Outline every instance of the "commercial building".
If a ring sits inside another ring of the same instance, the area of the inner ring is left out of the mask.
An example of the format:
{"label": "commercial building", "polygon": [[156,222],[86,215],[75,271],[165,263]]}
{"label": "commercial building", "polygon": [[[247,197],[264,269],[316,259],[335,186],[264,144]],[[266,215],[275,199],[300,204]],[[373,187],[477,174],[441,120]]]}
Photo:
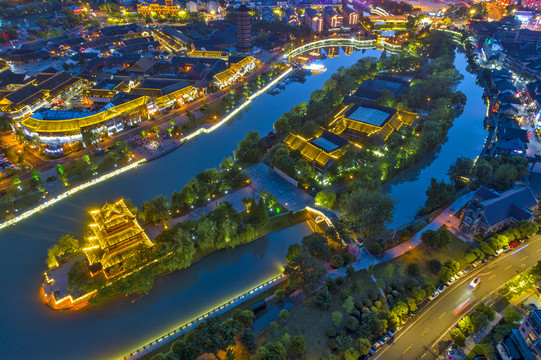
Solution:
{"label": "commercial building", "polygon": [[[90,211],[93,222],[90,226],[92,235],[86,238],[89,246],[83,249],[92,273],[103,270],[107,276],[115,276],[121,271],[123,262],[135,255],[137,246],[142,246],[151,247],[153,244],[148,237],[137,221],[135,216],[127,207],[123,199],[111,204],[107,203],[100,209]],[[114,265],[118,265],[115,270],[111,270]]]}
{"label": "commercial building", "polygon": [[39,138],[42,143],[52,150],[60,149],[65,144],[83,141],[83,134],[89,132],[99,134],[103,132],[112,135],[123,130],[126,126],[130,126],[148,118],[148,109],[149,97],[136,94],[118,93],[110,102],[97,112],[85,111],[68,111],[44,110],[36,113],[22,120],[20,124],[26,136]]}
{"label": "commercial building", "polygon": [[394,131],[399,130],[402,125],[411,125],[419,117],[415,113],[400,111],[365,101],[356,101],[341,115],[337,118],[334,126],[331,131],[349,140],[354,143],[361,144],[365,142],[370,142],[376,144],[382,144]]}
{"label": "commercial building", "polygon": [[500,194],[493,190],[488,189],[484,187],[480,187],[474,194],[473,198],[468,203],[462,212],[459,229],[466,234],[471,235],[475,235],[488,236],[511,225],[520,220],[531,220],[538,207],[538,201],[530,187],[521,187],[508,190]]}
{"label": "commercial building", "polygon": [[323,17],[314,9],[310,8],[306,8],[305,11],[304,20],[304,24],[307,26],[312,28],[313,32],[317,34],[321,34],[323,31]]}
{"label": "commercial building", "polygon": [[116,95],[121,92],[129,92],[132,85],[132,81],[125,80],[119,79],[105,79],[98,82],[94,86],[87,90],[83,91],[83,95],[88,103],[106,103],[110,102],[112,98]]}
{"label": "commercial building", "polygon": [[180,10],[180,5],[175,4],[173,0],[155,0],[151,1],[143,1],[137,5],[137,10],[139,14],[146,15],[158,15],[162,16],[169,15],[177,15]]}
{"label": "commercial building", "polygon": [[312,139],[306,139],[299,135],[290,133],[284,141],[285,145],[291,150],[300,152],[304,159],[311,163],[319,171],[324,172],[331,166],[333,165],[335,160],[339,159],[345,152],[348,144],[347,140],[335,134],[321,129]]}
{"label": "commercial building", "polygon": [[79,77],[74,77],[65,71],[55,74],[46,74],[41,78],[46,78],[41,82],[34,81],[12,92],[4,92],[0,93],[0,111],[14,120],[19,121],[25,117],[31,115],[32,113],[45,106],[56,103],[60,103],[68,99],[82,90],[83,86],[83,79]]}
{"label": "commercial building", "polygon": [[377,101],[381,96],[383,91],[389,91],[396,98],[403,94],[409,85],[409,82],[396,77],[386,76],[376,76],[375,78],[367,80],[361,83],[354,94],[348,98],[354,101],[358,99],[370,101]]}
{"label": "commercial building", "polygon": [[152,114],[153,110],[160,110],[170,107],[177,102],[179,106],[196,99],[200,96],[199,90],[193,86],[187,81],[181,80],[148,78],[150,79],[145,79],[134,88],[132,90],[132,94],[138,94],[153,98],[155,107],[149,107]]}
{"label": "commercial building", "polygon": [[232,84],[247,73],[255,68],[257,63],[255,58],[250,56],[238,59],[231,58],[229,59],[230,67],[226,70],[215,75],[212,81],[212,85],[219,89],[226,87]]}

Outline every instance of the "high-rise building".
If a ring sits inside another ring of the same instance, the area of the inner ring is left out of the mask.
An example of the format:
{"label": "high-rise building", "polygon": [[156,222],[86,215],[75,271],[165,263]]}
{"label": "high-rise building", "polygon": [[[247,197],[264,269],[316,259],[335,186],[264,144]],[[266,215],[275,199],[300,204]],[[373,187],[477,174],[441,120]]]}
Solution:
{"label": "high-rise building", "polygon": [[241,5],[237,11],[237,45],[236,47],[239,52],[248,52],[252,50],[251,22],[251,16],[250,18],[249,8],[245,5],[243,0]]}

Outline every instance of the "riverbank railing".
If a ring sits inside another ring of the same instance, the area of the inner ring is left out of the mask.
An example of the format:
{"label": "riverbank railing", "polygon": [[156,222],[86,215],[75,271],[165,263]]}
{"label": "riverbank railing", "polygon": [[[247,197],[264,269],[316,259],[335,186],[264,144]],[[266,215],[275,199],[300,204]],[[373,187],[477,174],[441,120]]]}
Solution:
{"label": "riverbank railing", "polygon": [[137,358],[156,349],[166,341],[170,341],[182,335],[210,317],[214,317],[255,296],[264,290],[280,283],[287,277],[283,274],[277,276],[221,305],[189,322],[182,325],[147,344],[133,351],[121,358],[121,360],[132,360]]}

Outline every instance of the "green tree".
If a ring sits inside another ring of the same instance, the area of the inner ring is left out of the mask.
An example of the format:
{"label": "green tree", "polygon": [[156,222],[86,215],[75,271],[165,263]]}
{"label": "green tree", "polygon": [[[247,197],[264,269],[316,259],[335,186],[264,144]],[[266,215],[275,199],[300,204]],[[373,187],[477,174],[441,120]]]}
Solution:
{"label": "green tree", "polygon": [[364,338],[359,338],[357,344],[361,355],[367,355],[369,352],[371,345],[370,341],[368,339]]}
{"label": "green tree", "polygon": [[453,185],[445,183],[442,179],[439,183],[435,178],[432,178],[429,186],[425,193],[427,197],[425,203],[425,212],[428,212],[432,210],[440,207],[449,203],[454,200],[456,195],[456,191]]}
{"label": "green tree", "polygon": [[315,202],[320,205],[328,208],[332,208],[335,202],[336,198],[336,194],[337,193],[332,190],[328,189],[325,189],[319,192],[318,192],[315,198]]}
{"label": "green tree", "polygon": [[284,309],[282,309],[279,314],[279,317],[277,317],[281,320],[285,320],[289,317],[289,313],[288,310]]}
{"label": "green tree", "polygon": [[331,250],[326,237],[322,233],[315,232],[311,234],[306,236],[302,240],[302,244],[310,254],[319,260],[326,261],[331,257]]}
{"label": "green tree", "polygon": [[83,261],[76,261],[70,268],[67,275],[68,281],[67,288],[72,292],[83,290],[86,285],[90,279],[89,271],[87,267]]}
{"label": "green tree", "polygon": [[507,307],[504,312],[504,317],[505,321],[513,326],[518,326],[522,321],[522,315],[512,307]]}
{"label": "green tree", "polygon": [[151,200],[144,203],[143,204],[139,213],[139,217],[140,217],[142,221],[147,223],[152,222],[156,224],[160,222],[166,222],[171,218],[169,208],[169,201],[167,197],[163,195],[159,195]]}
{"label": "green tree", "polygon": [[276,343],[270,343],[266,345],[259,348],[257,352],[261,360],[287,360],[287,352],[284,346],[279,342]]}
{"label": "green tree", "polygon": [[333,313],[332,311],[332,317],[333,323],[337,326],[339,326],[341,323],[343,319],[343,315],[342,313],[338,311],[334,311]]}
{"label": "green tree", "polygon": [[241,343],[248,352],[253,353],[254,353],[257,348],[257,345],[255,336],[252,329],[248,327],[249,328],[244,328],[239,338]]}
{"label": "green tree", "polygon": [[344,359],[347,360],[358,360],[360,353],[356,350],[352,348],[349,348],[344,354]]}
{"label": "green tree", "polygon": [[463,347],[465,344],[466,338],[465,336],[459,328],[453,328],[455,329],[451,329],[450,334],[456,346],[461,347]]}
{"label": "green tree", "polygon": [[351,314],[355,308],[354,304],[354,300],[353,297],[350,296],[345,299],[343,304],[342,307],[346,313]]}
{"label": "green tree", "polygon": [[302,252],[289,262],[284,269],[284,274],[297,285],[303,288],[310,288],[312,287],[321,281],[326,272],[322,264],[317,260],[305,252]]}
{"label": "green tree", "polygon": [[236,160],[240,162],[254,163],[258,161],[262,153],[260,145],[260,134],[256,131],[249,131],[245,138],[238,143],[238,149],[234,151],[234,155]]}
{"label": "green tree", "polygon": [[306,351],[306,343],[304,337],[301,335],[297,335],[292,338],[290,348],[291,346],[291,350],[295,355],[299,356],[305,353]]}
{"label": "green tree", "polygon": [[355,229],[359,231],[367,237],[374,237],[384,232],[388,223],[392,220],[394,209],[395,201],[390,198],[387,194],[379,192],[371,192],[363,190],[356,190],[349,194],[342,195],[341,200],[341,207],[348,221],[352,224]]}
{"label": "green tree", "polygon": [[451,165],[448,171],[449,178],[450,178],[456,188],[462,188],[465,184],[465,179],[470,178],[472,172],[473,166],[473,162],[471,159],[464,157],[459,157],[454,164]]}

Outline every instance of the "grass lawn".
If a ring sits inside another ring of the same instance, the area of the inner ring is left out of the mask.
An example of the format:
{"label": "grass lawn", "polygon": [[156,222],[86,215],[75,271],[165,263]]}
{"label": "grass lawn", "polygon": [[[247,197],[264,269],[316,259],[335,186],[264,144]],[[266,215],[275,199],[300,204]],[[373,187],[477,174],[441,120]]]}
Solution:
{"label": "grass lawn", "polygon": [[384,268],[390,263],[394,264],[396,270],[400,264],[405,264],[406,268],[410,264],[417,263],[420,268],[420,275],[414,278],[422,283],[433,283],[435,286],[439,281],[439,275],[432,272],[429,266],[429,261],[433,259],[439,260],[442,264],[451,259],[459,262],[461,268],[468,266],[464,260],[464,255],[471,249],[471,244],[464,242],[453,235],[451,242],[445,249],[434,249],[426,247],[423,243],[403,255],[387,262],[376,265],[374,269],[374,275],[379,280],[384,279],[383,272]]}

